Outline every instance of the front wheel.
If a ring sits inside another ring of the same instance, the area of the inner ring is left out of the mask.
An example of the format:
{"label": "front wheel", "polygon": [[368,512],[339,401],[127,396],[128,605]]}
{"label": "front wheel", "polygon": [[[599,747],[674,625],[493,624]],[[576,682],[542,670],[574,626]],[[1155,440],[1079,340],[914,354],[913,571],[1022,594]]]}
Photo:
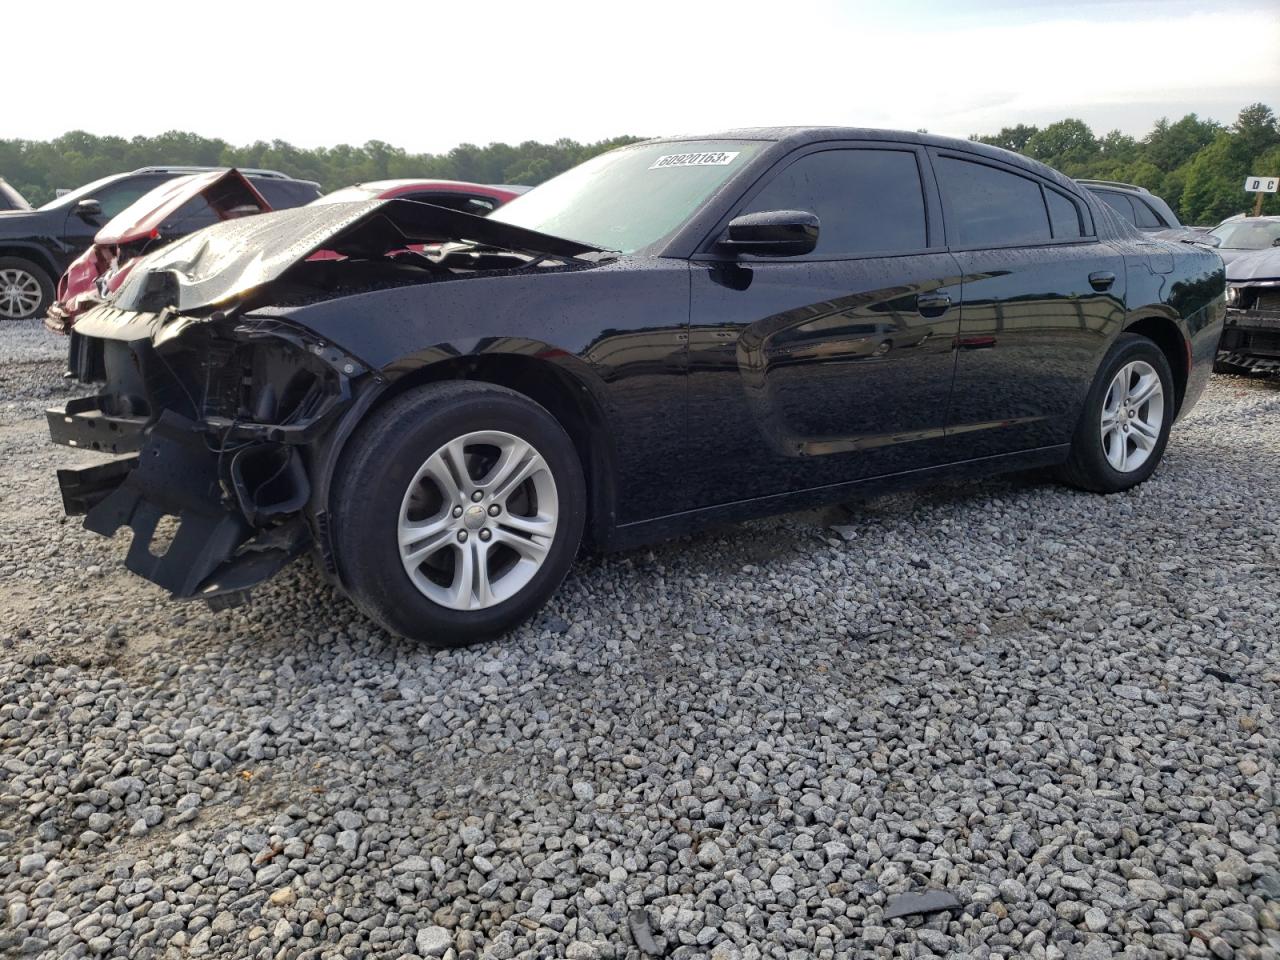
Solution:
{"label": "front wheel", "polygon": [[341,577],[353,599],[370,617],[393,632],[439,646],[458,646],[500,634],[529,617],[557,589],[573,562],[584,528],[586,494],[582,470],[572,441],[554,417],[527,397],[502,387],[482,383],[452,382],[428,386],[404,395],[376,412],[355,436],[337,477],[333,497],[334,547]]}
{"label": "front wheel", "polygon": [[1154,342],[1137,334],[1123,334],[1118,338],[1101,365],[1089,393],[1071,445],[1069,458],[1062,470],[1062,479],[1075,486],[1098,493],[1112,493],[1128,489],[1146,480],[1154,472],[1163,454],[1174,417],[1174,392],[1172,375],[1167,359]]}
{"label": "front wheel", "polygon": [[48,306],[52,301],[54,293],[53,281],[45,270],[33,262],[17,257],[0,257],[0,320],[21,320],[43,317]]}

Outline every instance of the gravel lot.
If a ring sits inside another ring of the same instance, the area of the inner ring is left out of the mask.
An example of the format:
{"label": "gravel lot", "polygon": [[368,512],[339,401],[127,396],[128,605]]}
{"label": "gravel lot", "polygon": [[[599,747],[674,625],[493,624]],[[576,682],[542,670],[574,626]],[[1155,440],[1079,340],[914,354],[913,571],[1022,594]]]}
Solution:
{"label": "gravel lot", "polygon": [[[758,522],[619,556],[582,559],[549,611],[507,640],[460,652],[431,652],[381,634],[302,563],[230,613],[173,603],[122,569],[123,540],[107,543],[62,518],[51,468],[80,455],[47,445],[40,411],[63,387],[58,339],[12,324],[0,336],[0,881],[0,954],[35,956],[746,958],[752,957],[1280,957],[1276,715],[1280,693],[1280,384],[1220,378],[1175,436],[1157,478],[1133,493],[1101,499],[1024,476],[875,499],[849,514],[812,512]],[[925,918],[884,919],[895,894],[928,888],[951,890],[964,909]]]}

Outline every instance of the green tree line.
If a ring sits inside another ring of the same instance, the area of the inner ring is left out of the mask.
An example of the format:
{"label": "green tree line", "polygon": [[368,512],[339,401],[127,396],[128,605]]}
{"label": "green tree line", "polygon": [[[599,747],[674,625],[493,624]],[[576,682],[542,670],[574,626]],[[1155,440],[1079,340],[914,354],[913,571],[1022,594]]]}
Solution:
{"label": "green tree line", "polygon": [[[130,139],[72,131],[50,141],[0,139],[0,174],[37,205],[50,200],[58,187],[73,188],[102,176],[151,164],[265,167],[319,182],[325,191],[363,181],[391,178],[424,177],[535,185],[600,152],[641,139],[630,135],[591,143],[574,141],[462,144],[444,153],[411,153],[381,141],[306,149],[278,140],[235,146],[223,140],[180,131]],[[1099,137],[1080,119],[1065,119],[1042,128],[1021,124],[972,139],[1013,150],[1050,164],[1071,177],[1118,180],[1138,184],[1165,198],[1185,223],[1209,224],[1252,208],[1253,198],[1242,189],[1248,175],[1280,175],[1280,124],[1271,108],[1258,102],[1243,109],[1233,124],[1225,125],[1189,114],[1175,121],[1162,117],[1145,137],[1135,138],[1115,129]],[[1280,214],[1280,195],[1272,195],[1264,202],[1264,212]]]}
{"label": "green tree line", "polygon": [[[1271,108],[1257,102],[1241,110],[1235,122],[1226,126],[1190,113],[1175,121],[1162,117],[1145,137],[1138,139],[1113,130],[1099,137],[1080,119],[1065,119],[1041,128],[1021,124],[1005,128],[995,135],[973,135],[970,139],[1016,151],[1046,163],[1071,177],[1115,180],[1137,184],[1164,198],[1186,224],[1214,224],[1233,214],[1252,211],[1255,195],[1244,193],[1245,178],[1251,175],[1280,176],[1280,124]],[[1272,194],[1265,199],[1262,212],[1280,214],[1280,195]]]}
{"label": "green tree line", "polygon": [[442,178],[484,183],[537,184],[603,151],[642,139],[628,135],[589,144],[563,138],[550,144],[529,141],[515,145],[495,142],[485,146],[464,143],[443,154],[411,153],[378,140],[359,146],[349,145],[304,149],[279,140],[236,147],[223,140],[175,130],[153,137],[99,136],[82,131],[71,131],[51,141],[0,139],[0,174],[35,206],[54,198],[57,188],[73,188],[110,174],[155,164],[253,167],[275,169],[295,177],[319,182],[325,192],[358,182],[394,178]]}

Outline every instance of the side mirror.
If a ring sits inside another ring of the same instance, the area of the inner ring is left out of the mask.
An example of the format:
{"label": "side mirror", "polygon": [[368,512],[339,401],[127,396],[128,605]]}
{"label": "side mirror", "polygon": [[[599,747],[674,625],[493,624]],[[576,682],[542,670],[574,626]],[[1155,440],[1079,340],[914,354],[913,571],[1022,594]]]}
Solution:
{"label": "side mirror", "polygon": [[1277,237],[1272,241],[1271,246],[1276,247],[1280,247],[1280,237]]}
{"label": "side mirror", "polygon": [[820,224],[818,216],[808,211],[781,210],[745,214],[735,218],[729,223],[726,236],[717,243],[718,248],[734,253],[747,253],[765,256],[797,256],[810,253],[815,249],[819,238]]}
{"label": "side mirror", "polygon": [[82,218],[88,220],[96,220],[101,218],[103,214],[100,203],[96,199],[90,198],[86,198],[77,202],[75,208],[75,213]]}

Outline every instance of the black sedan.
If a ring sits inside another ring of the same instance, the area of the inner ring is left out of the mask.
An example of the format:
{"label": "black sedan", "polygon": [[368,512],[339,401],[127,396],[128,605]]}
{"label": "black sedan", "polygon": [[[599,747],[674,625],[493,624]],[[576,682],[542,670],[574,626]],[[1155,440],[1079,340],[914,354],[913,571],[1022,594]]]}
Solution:
{"label": "black sedan", "polygon": [[499,634],[533,613],[557,588],[582,543],[613,550],[700,527],[950,477],[1053,465],[1069,483],[1106,494],[1135,486],[1156,470],[1175,419],[1194,405],[1208,378],[1224,315],[1224,268],[1212,251],[1145,238],[1077,184],[1042,165],[995,148],[931,136],[858,129],[786,128],[644,142],[596,157],[483,218],[405,200],[378,200],[286,211],[212,226],[145,259],[111,301],[82,316],[71,344],[71,369],[103,390],[48,413],[55,441],[121,454],[100,466],[59,472],[66,509],[102,535],[133,528],[127,566],[178,596],[229,606],[290,560],[310,550],[328,576],[386,629],[440,645]]}

